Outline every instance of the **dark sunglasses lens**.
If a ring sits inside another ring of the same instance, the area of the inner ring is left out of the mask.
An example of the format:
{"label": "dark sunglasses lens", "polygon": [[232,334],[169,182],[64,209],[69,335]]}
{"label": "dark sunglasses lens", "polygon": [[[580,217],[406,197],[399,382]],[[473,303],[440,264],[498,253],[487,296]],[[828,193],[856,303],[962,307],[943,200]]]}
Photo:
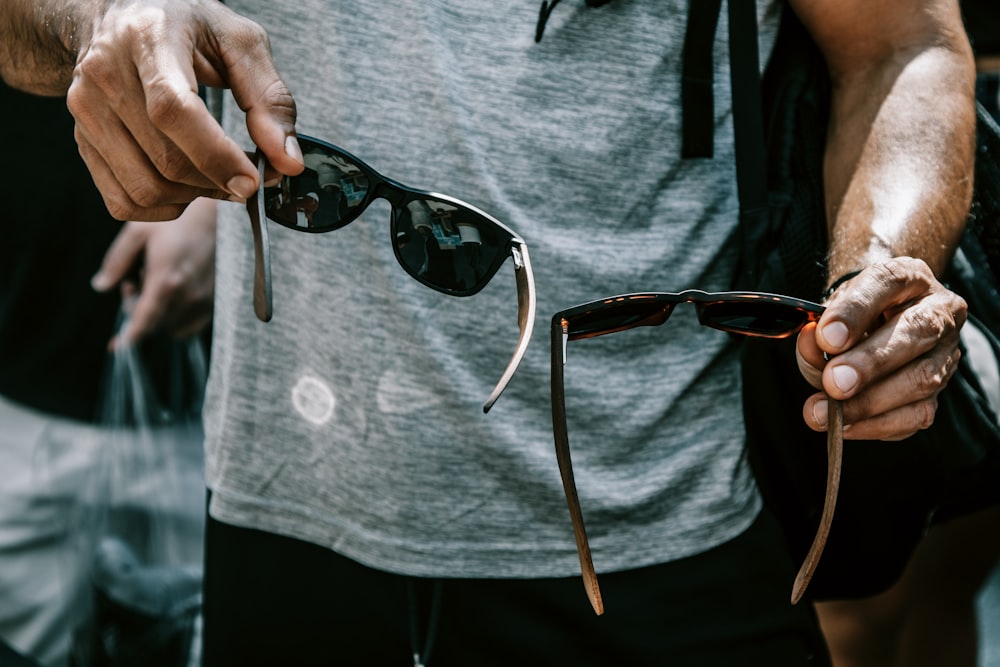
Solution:
{"label": "dark sunglasses lens", "polygon": [[713,302],[705,305],[702,314],[702,320],[704,324],[727,331],[762,337],[777,338],[787,336],[799,330],[809,319],[809,313],[794,306],[767,301],[753,301],[751,302]]}
{"label": "dark sunglasses lens", "polygon": [[410,201],[393,212],[396,254],[404,268],[417,279],[440,290],[457,295],[468,295],[477,292],[487,283],[507,257],[510,234],[476,212],[459,205],[430,198],[423,198]]}
{"label": "dark sunglasses lens", "polygon": [[276,186],[265,188],[265,210],[270,219],[285,226],[306,231],[321,232],[334,230],[354,220],[363,209],[367,201],[370,184],[364,169],[345,155],[322,146],[304,142],[302,148],[306,167],[301,174],[293,177],[283,177]]}
{"label": "dark sunglasses lens", "polygon": [[583,313],[569,317],[569,334],[571,338],[591,337],[642,326],[656,326],[664,323],[668,318],[675,304],[652,300],[625,300],[604,305]]}

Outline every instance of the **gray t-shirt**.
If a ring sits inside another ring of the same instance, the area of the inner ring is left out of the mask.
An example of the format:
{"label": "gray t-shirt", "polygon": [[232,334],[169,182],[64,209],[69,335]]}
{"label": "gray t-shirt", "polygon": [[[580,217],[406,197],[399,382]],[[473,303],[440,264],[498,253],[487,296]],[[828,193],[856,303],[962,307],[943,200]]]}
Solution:
{"label": "gray t-shirt", "polygon": [[[488,415],[480,408],[514,349],[518,334],[516,288],[510,259],[484,291],[464,299],[431,291],[404,273],[392,253],[387,202],[377,201],[359,220],[335,232],[313,236],[270,224],[275,319],[260,324],[252,311],[252,246],[247,214],[239,205],[224,205],[219,232],[215,343],[206,409],[207,453],[213,517],[322,544],[372,567],[423,576],[527,577],[576,575],[579,566],[554,454],[549,395],[549,319],[556,310],[624,291],[726,290],[733,274],[737,220],[725,15],[721,16],[715,51],[715,159],[680,160],[679,87],[688,0],[628,0],[589,10],[582,2],[562,3],[550,17],[543,42],[533,42],[538,0],[443,0],[266,2],[235,0],[226,4],[263,24],[270,35],[275,58],[298,103],[298,131],[339,144],[394,180],[464,199],[505,222],[527,240],[537,281],[538,313],[534,340],[514,381]],[[580,497],[598,571],[632,568],[697,554],[740,533],[761,507],[745,457],[737,349],[728,335],[698,326],[692,306],[680,306],[667,324],[570,344],[566,380],[569,431]],[[777,20],[770,1],[759,0],[764,54],[768,52]],[[225,113],[226,128],[250,149],[242,115],[231,103]]]}

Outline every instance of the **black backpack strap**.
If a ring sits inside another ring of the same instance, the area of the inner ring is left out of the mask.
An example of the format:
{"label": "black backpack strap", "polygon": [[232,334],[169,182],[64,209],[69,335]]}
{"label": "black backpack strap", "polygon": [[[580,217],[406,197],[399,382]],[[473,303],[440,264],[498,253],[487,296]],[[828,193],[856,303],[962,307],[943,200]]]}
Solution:
{"label": "black backpack strap", "polygon": [[[741,206],[745,210],[765,208],[767,204],[765,172],[763,116],[761,99],[756,7],[754,0],[728,0],[730,64],[737,166],[737,176]],[[711,158],[713,154],[714,122],[713,76],[714,72],[713,46],[722,0],[690,0],[683,53],[682,78],[682,115],[683,125],[682,158]]]}
{"label": "black backpack strap", "polygon": [[[757,240],[768,228],[768,202],[760,66],[758,49],[756,4],[755,0],[727,0],[729,33],[730,67],[738,194],[740,203],[740,218],[741,260],[734,281],[735,285],[749,286],[755,282]],[[711,158],[713,154],[714,124],[713,77],[714,71],[713,48],[722,0],[690,0],[683,55],[682,88],[682,115],[683,127],[682,158]]]}
{"label": "black backpack strap", "polygon": [[714,74],[713,47],[722,0],[690,0],[683,53],[682,72],[682,119],[683,125],[682,158],[709,158],[713,157],[714,114],[713,78]]}
{"label": "black backpack strap", "polygon": [[741,217],[746,222],[753,222],[759,216],[767,217],[768,200],[767,195],[764,131],[756,7],[755,0],[728,0],[730,68],[737,178]]}

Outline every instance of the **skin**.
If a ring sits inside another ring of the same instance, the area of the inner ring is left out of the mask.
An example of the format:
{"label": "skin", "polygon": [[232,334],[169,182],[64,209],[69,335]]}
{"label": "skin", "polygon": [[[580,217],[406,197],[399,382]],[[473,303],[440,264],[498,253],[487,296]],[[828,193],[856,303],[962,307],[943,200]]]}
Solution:
{"label": "skin", "polygon": [[798,342],[799,365],[805,377],[821,391],[808,399],[802,411],[806,423],[815,430],[826,430],[827,397],[844,400],[845,438],[899,440],[933,423],[937,395],[951,377],[959,360],[958,333],[966,317],[966,303],[935,279],[950,258],[961,234],[971,197],[974,150],[974,64],[957,3],[943,0],[900,0],[889,2],[795,0],[791,4],[824,53],[833,83],[832,110],[824,169],[830,239],[829,282],[856,270],[862,273],[837,289],[818,325],[801,332]]}
{"label": "skin", "polygon": [[[802,372],[820,391],[806,402],[802,415],[811,428],[825,430],[826,396],[845,400],[846,438],[902,439],[933,421],[937,394],[951,375],[958,357],[958,331],[965,318],[965,303],[934,278],[953,252],[970,198],[973,148],[973,62],[956,4],[946,0],[797,0],[792,4],[828,59],[834,86],[833,115],[825,168],[832,245],[829,262],[830,279],[862,268],[864,273],[839,288],[819,326],[800,333],[798,350]],[[195,197],[246,198],[258,179],[244,151],[229,139],[196,97],[197,83],[229,87],[246,116],[250,135],[279,173],[296,174],[304,167],[294,136],[295,104],[270,58],[266,37],[260,27],[212,0],[84,0],[66,7],[64,0],[5,0],[0,11],[0,74],[22,89],[52,94],[68,88],[68,103],[77,120],[77,141],[112,214],[123,219],[173,219]],[[823,353],[838,356],[826,364]]]}
{"label": "skin", "polygon": [[[110,342],[111,347],[134,343],[158,328],[182,338],[204,329],[211,317],[214,270],[214,198],[241,201],[257,188],[257,169],[241,148],[226,136],[198,96],[198,84],[231,88],[246,114],[253,138],[268,154],[272,164],[290,174],[301,172],[301,157],[294,135],[295,105],[271,63],[267,39],[260,27],[213,1],[183,3],[86,0],[69,4],[60,0],[7,0],[0,4],[0,74],[9,85],[40,95],[65,95],[76,120],[75,134],[79,149],[113,217],[130,221],[110,248],[92,285],[101,291],[118,287],[132,306],[129,328]],[[133,221],[176,220],[172,225],[157,226]],[[141,280],[133,281],[132,270],[142,260]]]}
{"label": "skin", "polygon": [[277,171],[293,176],[303,169],[301,154],[294,136],[295,104],[271,61],[268,39],[262,29],[214,0],[85,0],[73,3],[55,0],[7,0],[0,5],[0,75],[12,86],[38,94],[67,94],[67,103],[77,122],[75,134],[81,153],[113,217],[124,220],[170,220],[178,217],[189,202],[200,196],[243,200],[251,195],[257,187],[257,169],[241,147],[228,137],[197,96],[198,84],[230,88],[238,104],[246,113],[249,133]]}
{"label": "skin", "polygon": [[[973,667],[978,664],[979,639],[976,600],[987,579],[996,567],[1000,549],[1000,508],[996,507],[934,526],[918,547],[899,581],[885,592],[868,598],[817,603],[816,609],[836,667],[928,667],[942,665]],[[1000,57],[977,57],[977,68],[981,70],[1000,69]]]}
{"label": "skin", "polygon": [[[208,325],[212,317],[214,290],[216,200],[201,198],[191,203],[181,216],[169,224],[129,221],[122,229],[105,254],[102,263],[91,284],[98,292],[118,288],[130,309],[128,325],[111,343],[112,347],[134,344],[155,331],[163,331],[177,338],[185,338],[197,334]],[[133,274],[133,269],[141,263],[142,269],[137,279]]]}

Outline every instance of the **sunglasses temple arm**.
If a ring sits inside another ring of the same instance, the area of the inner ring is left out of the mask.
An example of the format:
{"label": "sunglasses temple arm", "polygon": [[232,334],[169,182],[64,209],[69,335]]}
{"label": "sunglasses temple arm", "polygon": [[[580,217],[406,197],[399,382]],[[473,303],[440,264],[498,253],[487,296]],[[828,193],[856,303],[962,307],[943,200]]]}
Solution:
{"label": "sunglasses temple arm", "polygon": [[825,546],[830,531],[839,492],[843,453],[843,408],[840,400],[829,399],[829,421],[827,433],[827,447],[828,461],[826,487],[823,510],[818,528],[812,544],[794,580],[791,597],[792,604],[796,604],[802,597],[814,574]]}
{"label": "sunglasses temple arm", "polygon": [[253,302],[255,314],[261,322],[268,322],[272,317],[271,270],[268,231],[264,206],[263,184],[264,180],[265,158],[260,152],[257,159],[258,163],[259,187],[257,192],[248,202],[247,207],[250,218],[253,237],[255,262]]}
{"label": "sunglasses temple arm", "polygon": [[483,407],[483,412],[487,414],[509,383],[517,369],[528,347],[534,326],[536,307],[536,296],[533,275],[526,245],[522,243],[512,247],[511,252],[514,259],[518,298],[518,320],[520,333],[518,343],[515,351],[500,379],[490,394]]}
{"label": "sunglasses temple arm", "polygon": [[565,362],[564,345],[566,334],[566,325],[554,321],[552,331],[551,397],[554,438],[558,465],[570,515],[585,589],[589,600],[596,614],[601,616],[604,612],[603,601],[586,533],[573,472],[568,440],[567,422],[565,408],[563,367]]}

